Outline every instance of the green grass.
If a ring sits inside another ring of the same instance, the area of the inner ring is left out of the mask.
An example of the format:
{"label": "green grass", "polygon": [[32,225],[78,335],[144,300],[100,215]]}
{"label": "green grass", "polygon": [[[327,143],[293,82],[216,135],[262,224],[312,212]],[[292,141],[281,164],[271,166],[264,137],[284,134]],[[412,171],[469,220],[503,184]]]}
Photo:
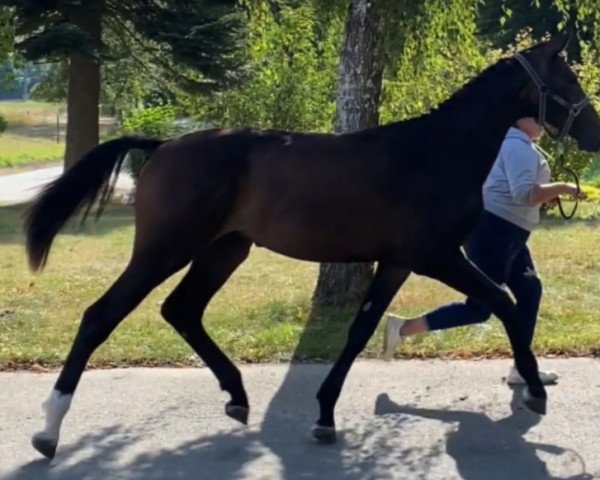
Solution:
{"label": "green grass", "polygon": [[42,164],[61,159],[65,150],[63,126],[61,126],[60,144],[56,140],[56,116],[60,106],[55,104],[27,101],[29,102],[0,102],[0,113],[8,120],[8,129],[0,137],[0,168],[9,170],[18,167]]}
{"label": "green grass", "polygon": [[64,110],[64,106],[57,104],[42,102],[27,101],[23,102],[15,101],[9,101],[7,102],[0,102],[0,113],[5,117],[8,122],[10,127],[54,124],[56,121],[56,116],[59,109]]}
{"label": "green grass", "polygon": [[[36,365],[55,366],[62,362],[70,346],[84,310],[108,288],[125,266],[131,250],[133,227],[129,208],[114,206],[99,223],[80,228],[71,227],[58,237],[46,269],[40,276],[28,273],[19,222],[23,207],[0,207],[0,367],[6,368]],[[237,361],[255,362],[286,361],[293,357],[311,360],[330,360],[337,355],[344,340],[353,312],[322,311],[310,317],[310,298],[316,279],[318,265],[292,260],[255,247],[249,258],[211,302],[204,318],[208,331],[229,355]],[[600,223],[594,220],[582,220],[567,224],[557,220],[552,220],[532,236],[532,247],[545,288],[536,341],[536,352],[546,355],[596,355],[600,350],[600,249]],[[181,277],[181,272],[156,289],[121,325],[92,358],[91,365],[189,365],[197,362],[195,355],[159,316],[159,306]],[[499,322],[495,319],[485,324],[410,338],[397,355],[403,357],[488,357],[509,354],[508,343]],[[403,315],[415,315],[449,301],[461,299],[459,294],[429,279],[412,276],[394,301],[391,309]],[[365,350],[363,357],[380,356],[381,327]],[[589,207],[583,206],[582,214],[590,218]]]}
{"label": "green grass", "polygon": [[16,100],[12,101],[0,101],[0,112],[21,111],[25,109],[34,110],[46,110],[59,108],[60,104],[49,102],[34,101],[30,100],[26,101],[19,101]]}
{"label": "green grass", "polygon": [[44,163],[62,158],[65,146],[64,142],[58,143],[54,140],[38,137],[32,137],[16,134],[10,132],[6,132],[0,136],[0,168],[11,167],[15,167],[40,163]]}

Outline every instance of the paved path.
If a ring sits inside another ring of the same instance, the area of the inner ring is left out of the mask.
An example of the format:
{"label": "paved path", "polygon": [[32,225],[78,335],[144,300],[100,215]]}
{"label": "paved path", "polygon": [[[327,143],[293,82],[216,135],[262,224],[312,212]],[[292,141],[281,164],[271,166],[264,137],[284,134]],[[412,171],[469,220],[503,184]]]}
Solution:
{"label": "paved path", "polygon": [[542,420],[521,408],[520,397],[499,380],[506,372],[509,361],[453,362],[398,361],[387,364],[380,361],[363,361],[355,363],[339,402],[337,421],[340,439],[336,445],[317,445],[308,434],[316,413],[315,393],[329,366],[314,365],[270,365],[241,368],[253,408],[248,429],[221,414],[226,398],[207,369],[135,369],[86,372],[65,423],[57,457],[51,463],[41,459],[29,444],[29,436],[43,424],[39,405],[50,389],[57,374],[0,373],[0,478],[13,480],[78,479],[92,480],[225,479],[448,479],[489,480],[588,479],[600,474],[600,361],[588,359],[542,360],[541,364],[562,374],[561,384],[550,388],[549,414]]}
{"label": "paved path", "polygon": [[[33,170],[29,172],[0,176],[0,204],[13,204],[26,202],[32,199],[39,191],[42,187],[60,176],[63,171],[63,166],[58,167],[42,168]],[[116,188],[118,193],[123,194],[129,192],[133,187],[133,179],[123,171],[119,177]]]}

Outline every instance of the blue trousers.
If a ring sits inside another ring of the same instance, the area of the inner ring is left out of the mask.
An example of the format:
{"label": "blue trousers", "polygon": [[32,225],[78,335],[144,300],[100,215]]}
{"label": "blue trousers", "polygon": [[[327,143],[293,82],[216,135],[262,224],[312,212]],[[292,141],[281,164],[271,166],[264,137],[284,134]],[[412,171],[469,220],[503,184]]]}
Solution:
{"label": "blue trousers", "polygon": [[[466,257],[496,283],[501,285],[506,284],[514,296],[527,339],[530,345],[533,340],[536,322],[542,295],[542,284],[536,273],[531,255],[526,243],[529,236],[529,232],[491,213],[485,211],[479,224],[471,234],[464,246]],[[425,315],[429,330],[440,330],[484,322],[490,318],[491,310],[486,306],[468,297],[465,302],[447,304]]]}

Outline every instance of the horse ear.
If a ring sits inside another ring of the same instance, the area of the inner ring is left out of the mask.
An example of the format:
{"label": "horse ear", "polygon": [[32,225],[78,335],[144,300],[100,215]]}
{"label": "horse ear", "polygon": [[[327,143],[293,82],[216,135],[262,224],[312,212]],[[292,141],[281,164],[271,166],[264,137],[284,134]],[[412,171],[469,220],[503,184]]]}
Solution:
{"label": "horse ear", "polygon": [[568,46],[571,40],[574,35],[574,30],[571,26],[566,31],[554,36],[546,45],[546,49],[552,55],[558,55],[565,50]]}

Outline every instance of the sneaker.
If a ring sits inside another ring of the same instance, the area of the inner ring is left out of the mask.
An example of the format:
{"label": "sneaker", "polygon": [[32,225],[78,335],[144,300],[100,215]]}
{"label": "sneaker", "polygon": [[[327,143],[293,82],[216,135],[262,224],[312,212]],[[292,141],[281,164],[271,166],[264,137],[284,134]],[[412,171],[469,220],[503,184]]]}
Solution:
{"label": "sneaker", "polygon": [[402,318],[392,314],[388,314],[387,323],[384,335],[383,357],[385,361],[389,361],[393,358],[396,347],[401,342],[403,338],[400,332],[405,320]]}
{"label": "sneaker", "polygon": [[[506,383],[509,385],[524,385],[527,383],[525,381],[519,373],[514,365],[512,365],[509,374],[506,379]],[[556,384],[558,380],[558,375],[554,372],[549,372],[539,371],[540,378],[543,385],[549,385]]]}

